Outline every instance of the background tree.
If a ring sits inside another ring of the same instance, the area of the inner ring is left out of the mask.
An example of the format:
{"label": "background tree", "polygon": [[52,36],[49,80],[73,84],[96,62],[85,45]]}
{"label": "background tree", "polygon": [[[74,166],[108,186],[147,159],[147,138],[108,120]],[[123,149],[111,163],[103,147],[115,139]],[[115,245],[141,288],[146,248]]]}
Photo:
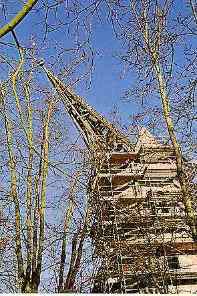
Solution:
{"label": "background tree", "polygon": [[[194,142],[195,124],[194,126],[195,114],[194,97],[196,90],[196,80],[195,76],[196,62],[196,49],[193,44],[194,39],[193,35],[196,35],[195,11],[196,7],[190,1],[190,5],[183,1],[180,6],[176,1],[128,1],[123,4],[119,2],[113,2],[109,6],[111,20],[116,36],[124,43],[125,51],[120,57],[122,62],[128,70],[134,70],[136,74],[136,86],[129,90],[126,96],[141,99],[144,107],[146,105],[149,109],[146,115],[152,114],[154,119],[154,113],[160,116],[160,121],[154,122],[154,128],[158,122],[158,126],[165,122],[166,129],[169,139],[173,146],[175,152],[178,176],[182,191],[182,196],[186,211],[187,217],[187,222],[190,227],[192,237],[196,241],[197,237],[196,220],[193,208],[195,201],[191,190],[190,181],[184,167],[184,155],[188,158],[194,158]],[[185,8],[183,16],[182,8]]]}

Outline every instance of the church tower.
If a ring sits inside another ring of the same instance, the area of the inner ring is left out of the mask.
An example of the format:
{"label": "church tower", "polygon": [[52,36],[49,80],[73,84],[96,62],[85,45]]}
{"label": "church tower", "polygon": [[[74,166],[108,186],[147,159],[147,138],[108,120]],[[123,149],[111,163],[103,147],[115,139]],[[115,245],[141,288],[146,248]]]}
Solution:
{"label": "church tower", "polygon": [[66,110],[81,133],[87,146],[91,153],[94,168],[92,177],[90,181],[90,200],[93,216],[93,222],[90,233],[95,249],[95,253],[98,264],[92,292],[99,293],[193,293],[197,291],[197,243],[192,240],[189,228],[186,223],[186,217],[181,195],[181,190],[177,175],[176,162],[173,147],[159,142],[144,128],[140,129],[137,144],[131,143],[128,138],[88,105],[85,100],[75,94],[70,88],[66,86],[43,65],[44,71],[64,104]]}

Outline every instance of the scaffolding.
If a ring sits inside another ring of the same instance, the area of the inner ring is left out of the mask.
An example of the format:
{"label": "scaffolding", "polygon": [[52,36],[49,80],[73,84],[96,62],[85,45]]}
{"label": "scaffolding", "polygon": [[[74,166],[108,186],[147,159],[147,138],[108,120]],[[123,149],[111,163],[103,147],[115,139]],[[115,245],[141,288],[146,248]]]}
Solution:
{"label": "scaffolding", "polygon": [[93,237],[96,255],[102,258],[102,265],[96,277],[92,292],[111,293],[163,293],[192,292],[197,291],[197,261],[196,257],[197,249],[197,244],[192,241],[190,230],[186,223],[186,217],[181,196],[181,191],[177,176],[176,166],[173,148],[169,145],[144,143],[137,150],[130,152],[113,152],[108,154],[106,163],[97,172],[97,185],[93,193],[92,206],[95,210],[96,219],[93,228]]}

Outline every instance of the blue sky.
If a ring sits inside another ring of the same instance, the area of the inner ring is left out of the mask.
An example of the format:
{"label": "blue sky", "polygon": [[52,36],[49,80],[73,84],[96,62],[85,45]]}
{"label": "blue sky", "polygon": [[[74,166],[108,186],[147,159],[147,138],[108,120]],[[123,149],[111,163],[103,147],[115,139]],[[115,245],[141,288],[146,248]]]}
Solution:
{"label": "blue sky", "polygon": [[[132,79],[132,73],[122,79],[121,80],[122,68],[118,59],[113,56],[120,50],[119,42],[115,38],[112,31],[111,25],[105,20],[101,22],[97,20],[93,25],[94,32],[91,38],[91,45],[96,49],[97,53],[94,58],[94,70],[92,74],[92,82],[90,87],[86,87],[84,83],[77,86],[76,90],[78,94],[86,98],[90,105],[91,105],[99,112],[100,112],[106,116],[112,111],[114,105],[117,105],[119,109],[124,122],[127,122],[128,116],[132,113],[136,111],[137,106],[131,103],[127,104],[120,101],[120,97],[122,96],[124,91],[128,88]],[[41,19],[42,13],[38,13],[35,10],[29,14],[15,30],[22,45],[27,45],[31,36],[34,36],[35,40],[39,40],[43,33],[43,27],[41,23]],[[43,49],[43,56],[46,61],[53,60],[54,56],[54,40],[59,40],[64,46],[69,48],[72,42],[72,38],[67,35],[65,26],[64,34],[63,31],[56,31],[53,33],[49,34],[50,43],[47,50]],[[11,34],[4,37],[4,40],[12,40]],[[14,57],[17,53],[9,49],[6,53],[11,52]],[[39,7],[39,3],[35,8],[36,9]],[[51,69],[55,71],[57,75],[56,69]],[[18,9],[15,6],[15,11]]]}
{"label": "blue sky", "polygon": [[[143,109],[139,102],[134,103],[134,101],[125,103],[121,98],[126,90],[128,90],[132,84],[135,84],[135,75],[131,70],[123,77],[123,67],[115,55],[121,51],[121,44],[115,37],[110,23],[107,17],[107,13],[104,8],[100,11],[101,19],[94,17],[89,17],[88,24],[91,24],[92,32],[90,39],[90,44],[95,53],[94,58],[94,68],[90,88],[83,82],[76,85],[76,92],[87,99],[88,103],[94,107],[99,112],[108,117],[110,112],[114,109],[115,104],[118,108],[122,119],[122,123],[128,125],[130,121],[129,116],[134,113],[141,112]],[[44,58],[48,67],[53,70],[55,74],[60,73],[64,67],[68,64],[71,58],[70,53],[64,54],[60,60],[59,54],[55,49],[56,46],[68,49],[76,45],[75,34],[75,23],[70,29],[70,34],[68,34],[68,26],[64,26],[48,35],[46,40],[43,43],[44,28],[43,23],[44,17],[43,10],[39,9],[43,2],[39,1],[32,11],[15,30],[22,45],[26,46],[30,45],[30,38],[35,40],[39,48],[38,58]],[[59,5],[58,17],[66,22],[69,20],[64,5]],[[175,12],[185,12],[185,0],[177,0]],[[18,0],[18,5],[12,6],[12,14],[4,21],[7,22],[13,15],[13,13],[19,10],[21,4]],[[176,57],[176,61],[180,66],[182,62],[182,57],[177,47]],[[156,104],[155,92],[149,101],[149,104]],[[6,53],[16,57],[17,53],[10,48]],[[50,83],[44,78],[44,74],[39,74],[39,79],[45,81],[50,87]],[[50,23],[54,24],[54,15],[52,12],[49,16]],[[2,39],[5,40],[12,40],[11,33]],[[82,0],[81,3],[85,5],[93,1],[87,0]],[[81,31],[81,38],[85,39],[87,34]],[[56,1],[51,0],[47,2],[52,5]],[[193,40],[193,45],[195,49],[196,40]],[[84,50],[89,54],[88,46]],[[54,65],[59,58],[58,66]],[[84,68],[78,70],[83,72]],[[162,118],[157,118],[158,122]],[[11,5],[6,6],[11,7]]]}

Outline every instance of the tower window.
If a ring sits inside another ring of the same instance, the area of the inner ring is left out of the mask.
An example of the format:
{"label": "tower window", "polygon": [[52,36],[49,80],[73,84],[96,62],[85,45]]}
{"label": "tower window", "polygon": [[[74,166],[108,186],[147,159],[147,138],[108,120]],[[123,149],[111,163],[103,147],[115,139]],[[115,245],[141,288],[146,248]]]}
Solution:
{"label": "tower window", "polygon": [[178,261],[178,256],[172,256],[167,258],[168,261],[168,265],[169,269],[179,269],[180,268],[179,259]]}

